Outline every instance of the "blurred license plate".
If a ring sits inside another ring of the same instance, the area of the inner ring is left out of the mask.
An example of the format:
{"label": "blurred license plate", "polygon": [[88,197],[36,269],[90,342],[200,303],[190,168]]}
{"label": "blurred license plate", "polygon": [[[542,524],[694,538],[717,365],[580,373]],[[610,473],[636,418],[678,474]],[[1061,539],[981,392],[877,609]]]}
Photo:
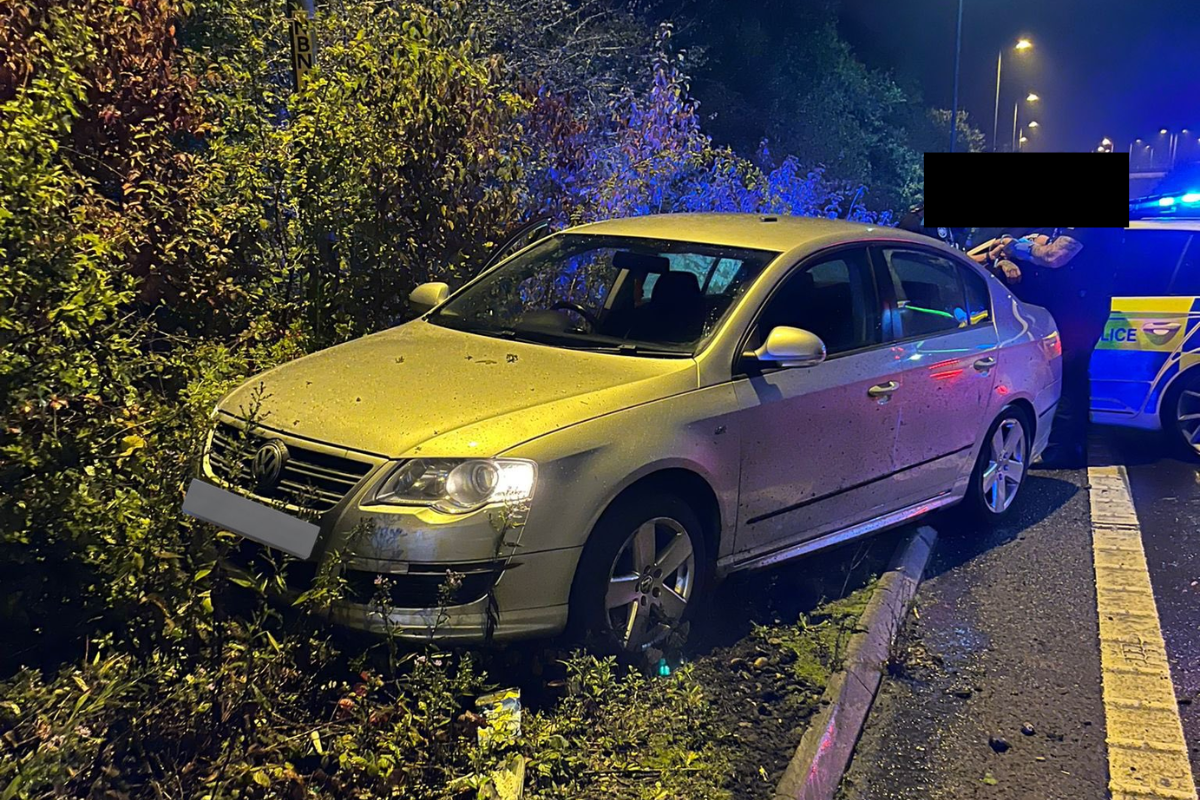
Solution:
{"label": "blurred license plate", "polygon": [[189,515],[303,559],[311,557],[319,532],[318,526],[198,479],[193,479],[188,488],[182,510]]}

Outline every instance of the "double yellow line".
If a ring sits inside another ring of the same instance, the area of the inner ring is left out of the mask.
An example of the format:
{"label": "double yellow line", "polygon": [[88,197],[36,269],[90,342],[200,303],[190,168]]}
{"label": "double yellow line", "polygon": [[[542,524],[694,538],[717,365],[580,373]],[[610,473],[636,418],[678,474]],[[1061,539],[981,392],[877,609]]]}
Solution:
{"label": "double yellow line", "polygon": [[1089,474],[1104,705],[1106,718],[1110,788],[1113,800],[1160,798],[1172,800],[1198,800],[1194,783],[1138,523],[1124,466],[1090,466]]}

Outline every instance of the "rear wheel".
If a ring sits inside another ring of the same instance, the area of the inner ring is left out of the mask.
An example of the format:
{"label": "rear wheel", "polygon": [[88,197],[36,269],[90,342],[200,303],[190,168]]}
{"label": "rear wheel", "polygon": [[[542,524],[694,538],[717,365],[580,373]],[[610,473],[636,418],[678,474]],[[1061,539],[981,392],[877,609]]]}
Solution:
{"label": "rear wheel", "polygon": [[586,545],[578,567],[572,593],[571,612],[576,629],[594,648],[606,652],[636,654],[663,644],[672,631],[688,618],[707,584],[710,567],[703,527],[695,512],[683,500],[672,495],[641,494],[624,498],[604,514]]}
{"label": "rear wheel", "polygon": [[1031,445],[1031,432],[1026,415],[1018,409],[1009,407],[995,420],[989,429],[972,473],[970,485],[964,501],[965,510],[983,521],[999,520],[1010,512],[1026,476]]}
{"label": "rear wheel", "polygon": [[1163,428],[1173,434],[1176,442],[1195,455],[1200,455],[1200,371],[1195,371],[1191,374],[1185,374],[1179,387],[1171,392],[1163,408]]}

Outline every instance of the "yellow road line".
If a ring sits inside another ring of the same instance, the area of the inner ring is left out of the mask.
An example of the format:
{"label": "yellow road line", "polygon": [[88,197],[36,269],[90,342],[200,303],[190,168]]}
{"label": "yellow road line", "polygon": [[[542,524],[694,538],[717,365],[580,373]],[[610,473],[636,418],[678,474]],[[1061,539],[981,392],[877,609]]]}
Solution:
{"label": "yellow road line", "polygon": [[1192,774],[1137,519],[1124,466],[1092,466],[1089,475],[1103,689],[1107,735],[1110,789],[1113,800],[1198,800]]}

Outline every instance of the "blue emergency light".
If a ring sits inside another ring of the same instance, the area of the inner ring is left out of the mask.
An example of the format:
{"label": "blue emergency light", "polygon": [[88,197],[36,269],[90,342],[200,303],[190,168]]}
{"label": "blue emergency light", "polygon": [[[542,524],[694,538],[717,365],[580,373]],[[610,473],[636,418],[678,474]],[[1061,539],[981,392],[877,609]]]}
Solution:
{"label": "blue emergency light", "polygon": [[1181,194],[1156,195],[1130,200],[1130,219],[1139,219],[1156,217],[1195,216],[1194,212],[1200,210],[1200,190],[1190,190]]}

